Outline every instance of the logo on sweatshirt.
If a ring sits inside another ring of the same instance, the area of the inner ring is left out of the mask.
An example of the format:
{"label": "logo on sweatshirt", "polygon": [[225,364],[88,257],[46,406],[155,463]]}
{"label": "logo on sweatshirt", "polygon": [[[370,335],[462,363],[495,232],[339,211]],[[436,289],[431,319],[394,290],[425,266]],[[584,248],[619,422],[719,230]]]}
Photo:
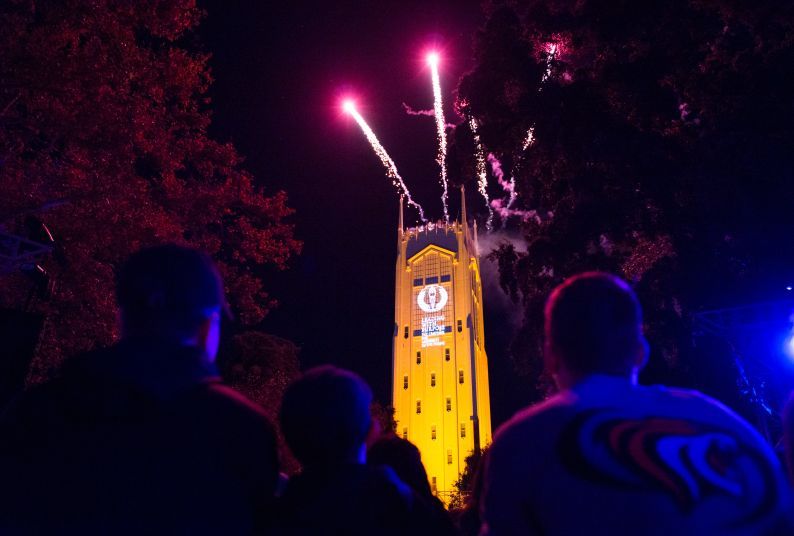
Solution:
{"label": "logo on sweatshirt", "polygon": [[773,509],[777,501],[776,480],[773,466],[763,453],[741,441],[734,433],[706,424],[682,419],[660,416],[629,418],[615,410],[599,409],[580,414],[564,429],[558,444],[563,463],[570,472],[584,479],[626,489],[662,492],[671,497],[685,511],[691,511],[707,498],[719,495],[735,498],[737,504],[753,506],[746,521],[751,521]]}

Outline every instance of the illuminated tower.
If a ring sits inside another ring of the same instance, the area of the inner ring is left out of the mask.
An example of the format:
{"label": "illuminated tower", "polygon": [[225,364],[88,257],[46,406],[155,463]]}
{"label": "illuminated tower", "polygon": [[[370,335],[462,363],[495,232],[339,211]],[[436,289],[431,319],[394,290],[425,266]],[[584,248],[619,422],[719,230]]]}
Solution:
{"label": "illuminated tower", "polygon": [[433,491],[446,501],[465,465],[465,457],[491,443],[491,425],[487,358],[484,346],[482,292],[477,245],[476,222],[473,231],[468,227],[464,201],[462,196],[461,220],[457,222],[429,224],[415,228],[404,229],[401,202],[396,271],[395,324],[393,351],[393,402],[398,435],[408,439],[419,448]]}

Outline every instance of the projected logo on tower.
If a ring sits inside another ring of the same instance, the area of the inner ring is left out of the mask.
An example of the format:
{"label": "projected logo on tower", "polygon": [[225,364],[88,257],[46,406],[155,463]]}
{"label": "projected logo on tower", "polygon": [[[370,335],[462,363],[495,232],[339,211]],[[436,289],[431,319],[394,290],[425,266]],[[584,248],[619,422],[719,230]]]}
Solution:
{"label": "projected logo on tower", "polygon": [[421,289],[417,296],[417,304],[421,311],[424,313],[421,318],[421,329],[422,347],[439,346],[443,346],[444,344],[441,338],[446,331],[444,322],[445,318],[444,314],[439,314],[447,304],[449,298],[447,290],[443,286],[432,284],[434,285],[428,285]]}

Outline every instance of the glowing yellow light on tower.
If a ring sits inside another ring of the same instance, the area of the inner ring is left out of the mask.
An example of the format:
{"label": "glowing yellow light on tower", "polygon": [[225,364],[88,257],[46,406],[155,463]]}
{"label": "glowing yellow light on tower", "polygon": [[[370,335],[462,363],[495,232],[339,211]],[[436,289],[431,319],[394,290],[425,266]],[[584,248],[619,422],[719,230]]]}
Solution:
{"label": "glowing yellow light on tower", "polygon": [[419,450],[426,469],[431,490],[448,503],[470,454],[479,452],[491,442],[490,402],[487,358],[484,341],[482,284],[480,276],[476,229],[468,226],[463,201],[460,220],[415,228],[400,228],[398,235],[398,256],[395,273],[395,328],[393,336],[393,369],[392,402],[394,408],[397,434],[415,444]]}

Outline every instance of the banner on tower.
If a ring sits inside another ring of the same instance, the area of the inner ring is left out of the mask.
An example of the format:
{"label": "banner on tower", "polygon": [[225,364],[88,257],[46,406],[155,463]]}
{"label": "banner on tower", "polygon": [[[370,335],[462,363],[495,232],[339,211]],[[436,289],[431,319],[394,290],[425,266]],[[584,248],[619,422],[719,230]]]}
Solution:
{"label": "banner on tower", "polygon": [[451,331],[450,326],[446,325],[443,312],[449,301],[449,295],[447,290],[444,286],[436,284],[431,284],[423,287],[418,293],[416,299],[416,304],[421,312],[421,326],[420,330],[422,347],[444,346],[444,342],[442,338],[445,333]]}

